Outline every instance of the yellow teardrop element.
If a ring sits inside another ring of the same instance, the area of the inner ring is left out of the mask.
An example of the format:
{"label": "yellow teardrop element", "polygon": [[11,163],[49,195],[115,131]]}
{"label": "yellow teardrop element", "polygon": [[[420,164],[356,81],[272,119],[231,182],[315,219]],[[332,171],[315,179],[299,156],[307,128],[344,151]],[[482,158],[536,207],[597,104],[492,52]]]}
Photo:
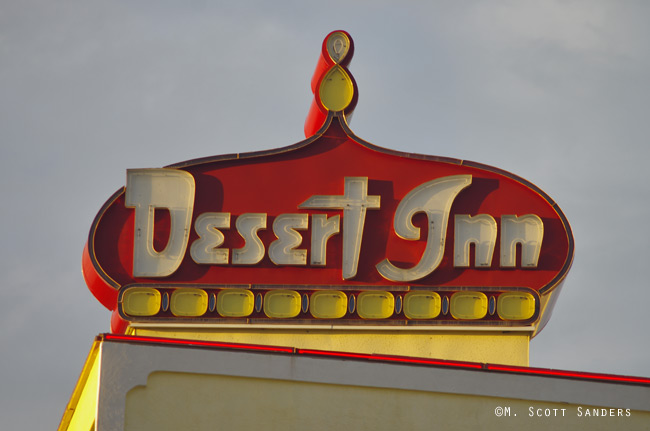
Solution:
{"label": "yellow teardrop element", "polygon": [[354,87],[351,79],[342,67],[336,65],[326,74],[321,83],[319,91],[320,100],[324,107],[330,111],[342,111],[349,105],[353,98],[354,94]]}

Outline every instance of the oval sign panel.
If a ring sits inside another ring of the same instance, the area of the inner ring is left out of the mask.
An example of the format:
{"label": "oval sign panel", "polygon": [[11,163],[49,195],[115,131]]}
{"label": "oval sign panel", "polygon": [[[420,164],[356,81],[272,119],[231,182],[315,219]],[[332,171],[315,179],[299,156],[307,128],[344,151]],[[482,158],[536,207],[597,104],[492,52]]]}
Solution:
{"label": "oval sign panel", "polygon": [[[92,225],[83,260],[84,277],[92,293],[111,311],[119,308],[122,320],[162,319],[168,316],[206,321],[212,317],[220,322],[278,318],[285,323],[293,318],[331,324],[333,318],[347,324],[372,319],[381,324],[541,325],[550,315],[552,293],[557,292],[571,264],[574,245],[569,223],[557,205],[537,187],[514,175],[489,166],[453,159],[402,153],[373,146],[352,134],[342,113],[330,113],[318,134],[293,146],[259,153],[227,155],[188,161],[160,169],[127,170],[127,184],[105,203]],[[183,288],[204,293],[179,296]],[[138,312],[137,303],[152,300]],[[128,302],[130,309],[117,307]]]}

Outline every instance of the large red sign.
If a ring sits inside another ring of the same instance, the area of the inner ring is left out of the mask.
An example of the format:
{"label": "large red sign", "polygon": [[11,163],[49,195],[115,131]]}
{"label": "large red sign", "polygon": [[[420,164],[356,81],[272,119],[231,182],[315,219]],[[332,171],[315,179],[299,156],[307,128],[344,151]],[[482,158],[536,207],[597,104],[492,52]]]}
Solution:
{"label": "large red sign", "polygon": [[484,165],[458,160],[402,153],[376,147],[355,137],[340,118],[330,114],[323,133],[289,147],[258,153],[225,155],[180,163],[163,169],[130,170],[127,174],[127,185],[108,200],[93,222],[83,260],[84,275],[91,291],[108,309],[115,309],[120,287],[141,283],[209,285],[224,285],[409,286],[446,286],[525,287],[543,294],[555,288],[567,273],[573,257],[573,241],[568,222],[556,204],[537,187],[509,173]]}
{"label": "large red sign", "polygon": [[83,259],[84,278],[93,294],[114,313],[114,321],[166,321],[207,322],[211,324],[270,323],[289,318],[294,323],[359,325],[365,320],[378,325],[457,325],[542,327],[549,316],[556,295],[573,259],[573,239],[568,223],[557,205],[537,187],[510,173],[472,162],[391,151],[362,141],[349,130],[346,120],[357,101],[357,86],[347,67],[355,47],[348,33],[336,30],[325,38],[312,84],[314,99],[305,127],[308,139],[293,146],[257,153],[227,155],[184,162],[161,169],[127,170],[127,185],[108,200],[93,222]]}

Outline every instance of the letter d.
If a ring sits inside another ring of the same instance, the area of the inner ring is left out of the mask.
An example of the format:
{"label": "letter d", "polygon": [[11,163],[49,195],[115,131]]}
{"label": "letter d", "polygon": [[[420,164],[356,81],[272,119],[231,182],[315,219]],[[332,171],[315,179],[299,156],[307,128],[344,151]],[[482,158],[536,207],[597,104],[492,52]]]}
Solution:
{"label": "letter d", "polygon": [[[170,275],[176,271],[180,265],[184,256],[188,242],[192,216],[195,190],[194,178],[190,173],[180,170],[164,169],[137,169],[127,170],[126,206],[135,208],[133,264],[133,277],[162,277]],[[154,249],[153,241],[154,235],[154,212],[156,208],[163,208],[169,210],[171,220],[169,238],[167,245],[163,251],[159,252]]]}

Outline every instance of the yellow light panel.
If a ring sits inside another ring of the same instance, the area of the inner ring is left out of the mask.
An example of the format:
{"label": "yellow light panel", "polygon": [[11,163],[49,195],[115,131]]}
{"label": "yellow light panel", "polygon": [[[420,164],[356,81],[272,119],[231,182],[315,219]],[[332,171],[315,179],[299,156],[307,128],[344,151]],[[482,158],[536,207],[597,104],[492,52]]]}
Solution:
{"label": "yellow light panel", "polygon": [[363,292],[358,295],[357,312],[359,316],[365,319],[384,319],[389,317],[393,314],[394,308],[394,297],[390,292],[381,291],[377,292]]}
{"label": "yellow light panel", "polygon": [[250,290],[242,289],[226,289],[219,292],[217,296],[217,311],[221,316],[228,317],[244,317],[252,314],[254,307],[254,295]]}
{"label": "yellow light panel", "polygon": [[534,315],[535,309],[535,298],[531,294],[523,292],[511,292],[507,293],[503,293],[498,297],[497,304],[497,311],[500,318],[504,320],[525,320],[530,318]]}
{"label": "yellow light panel", "polygon": [[404,313],[407,318],[412,319],[431,319],[435,318],[439,315],[441,308],[441,300],[438,293],[427,291],[413,291],[405,295],[404,300]]}
{"label": "yellow light panel", "polygon": [[487,313],[488,303],[487,296],[480,292],[458,292],[452,295],[450,303],[450,312],[455,319],[466,320],[482,319]]}
{"label": "yellow light panel", "polygon": [[135,287],[134,288],[130,288],[125,291],[122,298],[122,308],[124,313],[131,316],[153,316],[159,312],[161,303],[161,295],[159,291],[153,288]]}
{"label": "yellow light panel", "polygon": [[203,315],[207,311],[208,303],[208,294],[202,289],[182,288],[174,291],[171,296],[170,308],[173,315],[179,317],[195,317]]}
{"label": "yellow light panel", "polygon": [[268,292],[264,297],[264,313],[271,318],[292,318],[298,315],[301,309],[301,296],[297,291],[283,290],[282,290]]}
{"label": "yellow light panel", "polygon": [[354,87],[350,78],[342,67],[336,65],[326,74],[321,83],[319,91],[320,100],[325,108],[331,111],[342,111],[349,105],[353,98],[354,94]]}
{"label": "yellow light panel", "polygon": [[310,312],[313,317],[323,319],[337,319],[343,317],[347,311],[347,296],[342,291],[320,291],[311,295],[310,302]]}

